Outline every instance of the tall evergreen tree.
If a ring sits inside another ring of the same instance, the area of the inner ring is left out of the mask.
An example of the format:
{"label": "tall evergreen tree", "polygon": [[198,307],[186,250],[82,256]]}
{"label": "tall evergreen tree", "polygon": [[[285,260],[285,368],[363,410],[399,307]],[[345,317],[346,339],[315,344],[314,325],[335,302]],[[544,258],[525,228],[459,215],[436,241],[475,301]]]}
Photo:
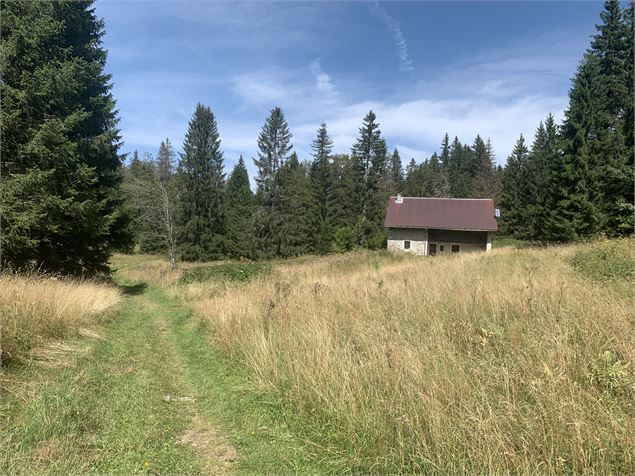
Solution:
{"label": "tall evergreen tree", "polygon": [[359,131],[360,135],[352,149],[353,167],[357,184],[354,191],[359,219],[358,228],[358,234],[359,244],[366,247],[376,248],[382,246],[384,239],[383,221],[386,204],[386,196],[380,186],[380,180],[384,175],[386,164],[387,146],[381,134],[374,112],[370,111],[363,120],[363,124]]}
{"label": "tall evergreen tree", "polygon": [[160,145],[156,160],[157,164],[157,171],[159,179],[166,183],[168,183],[173,177],[175,170],[175,152],[168,137]]}
{"label": "tall evergreen tree", "polygon": [[227,255],[232,258],[246,257],[250,258],[254,257],[253,234],[253,216],[254,198],[250,186],[247,168],[241,154],[237,164],[234,168],[227,181],[224,200],[225,208],[225,246]]}
{"label": "tall evergreen tree", "polygon": [[295,256],[309,252],[313,243],[312,217],[314,216],[314,203],[305,166],[299,163],[296,153],[292,153],[288,160],[284,163],[279,171],[280,193],[280,205],[277,211],[280,216],[281,230],[276,236],[276,255],[286,257]]}
{"label": "tall evergreen tree", "polygon": [[494,198],[496,191],[496,179],[493,146],[488,138],[487,144],[482,140],[480,136],[476,137],[473,147],[475,157],[474,158],[476,166],[476,174],[473,180],[472,191],[471,197],[479,198]]}
{"label": "tall evergreen tree", "polygon": [[329,192],[332,185],[332,180],[329,160],[333,144],[328,134],[326,124],[322,123],[312,144],[313,158],[309,172],[310,186],[315,206],[315,217],[314,248],[319,253],[326,253],[330,250],[332,237],[332,229],[329,220]]}
{"label": "tall evergreen tree", "polygon": [[189,123],[178,168],[179,188],[177,223],[181,257],[186,260],[214,260],[223,256],[224,219],[223,214],[224,162],[216,120],[210,108],[199,103]]}
{"label": "tall evergreen tree", "polygon": [[278,107],[274,107],[266,120],[258,139],[258,158],[253,160],[258,170],[256,181],[257,186],[255,218],[256,235],[258,239],[258,247],[260,256],[266,257],[278,254],[281,248],[283,228],[282,218],[280,210],[281,204],[280,177],[278,173],[288,158],[292,147],[291,140],[292,136],[282,110]]}
{"label": "tall evergreen tree", "polygon": [[37,2],[16,0],[2,3],[1,49],[3,58],[2,78],[0,82],[3,174],[0,186],[0,215],[2,219],[2,231],[0,235],[1,263],[22,267],[34,264],[42,269],[75,274],[106,272],[110,251],[124,246],[131,240],[120,187],[122,162],[118,152],[120,143],[115,102],[111,94],[111,76],[105,73],[106,53],[102,46],[104,23],[96,18],[92,2]]}
{"label": "tall evergreen tree", "polygon": [[527,206],[526,175],[526,165],[529,154],[524,138],[521,134],[504,168],[502,180],[503,184],[501,195],[501,200],[502,216],[501,220],[503,233],[519,238],[527,238],[527,224],[526,220]]}
{"label": "tall evergreen tree", "polygon": [[398,149],[395,148],[386,167],[386,174],[385,187],[388,194],[393,195],[399,192],[402,192],[402,188],[405,177],[401,159]]}

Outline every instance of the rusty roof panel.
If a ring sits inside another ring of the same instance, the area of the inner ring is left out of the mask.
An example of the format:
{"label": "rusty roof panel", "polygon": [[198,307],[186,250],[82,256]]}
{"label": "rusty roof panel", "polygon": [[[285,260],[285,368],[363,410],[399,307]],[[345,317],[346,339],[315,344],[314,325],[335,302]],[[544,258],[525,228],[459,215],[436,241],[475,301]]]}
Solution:
{"label": "rusty roof panel", "polygon": [[403,197],[403,203],[396,203],[396,197],[390,197],[384,226],[391,228],[423,228],[463,230],[494,231],[498,230],[495,214],[493,199],[470,199],[436,198]]}

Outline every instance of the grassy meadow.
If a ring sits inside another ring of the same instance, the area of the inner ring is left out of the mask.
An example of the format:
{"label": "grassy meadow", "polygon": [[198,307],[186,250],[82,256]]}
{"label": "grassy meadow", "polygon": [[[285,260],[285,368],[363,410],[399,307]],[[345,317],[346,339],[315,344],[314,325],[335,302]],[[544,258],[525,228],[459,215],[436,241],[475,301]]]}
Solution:
{"label": "grassy meadow", "polygon": [[21,275],[8,273],[0,275],[0,363],[5,363],[27,357],[32,349],[51,340],[58,340],[72,336],[83,328],[96,324],[98,320],[115,309],[121,298],[121,293],[116,287],[91,281],[68,279],[52,276],[33,274]]}
{"label": "grassy meadow", "polygon": [[365,252],[273,262],[271,268],[256,266],[251,276],[249,263],[212,263],[204,267],[224,269],[196,271],[192,263],[174,272],[162,259],[138,256],[118,256],[114,262],[122,277],[162,287],[168,295],[195,310],[195,320],[216,350],[245,369],[256,392],[268,396],[293,427],[347,469],[364,472],[445,474],[458,472],[517,473],[629,473],[632,469],[633,343],[634,339],[632,239],[540,248],[503,247],[488,254],[467,254],[430,258]]}

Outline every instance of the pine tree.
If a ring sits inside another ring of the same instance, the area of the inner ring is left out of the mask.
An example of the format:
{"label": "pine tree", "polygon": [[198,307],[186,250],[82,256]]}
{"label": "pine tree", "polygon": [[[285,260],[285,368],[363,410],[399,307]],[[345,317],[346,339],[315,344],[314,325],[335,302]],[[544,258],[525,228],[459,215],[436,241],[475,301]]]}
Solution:
{"label": "pine tree", "polygon": [[473,180],[472,191],[471,196],[477,198],[494,198],[496,191],[496,178],[493,147],[490,140],[486,143],[482,140],[480,136],[476,137],[473,147],[475,157],[474,158],[476,165],[476,174]]}
{"label": "pine tree", "polygon": [[163,141],[161,142],[157,156],[157,166],[159,179],[166,183],[168,183],[173,177],[175,170],[174,166],[175,158],[175,152],[168,137]]}
{"label": "pine tree", "polygon": [[526,224],[528,231],[528,237],[534,240],[546,240],[545,227],[548,216],[547,200],[551,179],[550,173],[552,164],[558,161],[557,138],[557,130],[553,116],[549,114],[544,123],[540,123],[535,135],[531,151],[526,164],[526,184],[528,207],[526,218]]}
{"label": "pine tree", "polygon": [[253,235],[253,216],[254,198],[250,186],[247,168],[241,154],[237,164],[230,175],[226,185],[224,202],[225,206],[225,245],[227,255],[232,258],[238,258],[245,257],[254,258]]}
{"label": "pine tree", "polygon": [[279,171],[285,163],[292,148],[291,140],[292,136],[282,111],[279,107],[274,107],[266,120],[258,139],[258,158],[254,162],[258,170],[256,181],[257,186],[255,218],[255,232],[258,239],[258,248],[260,256],[265,257],[275,256],[280,252],[282,240],[283,224],[280,210],[281,204]]}
{"label": "pine tree", "polygon": [[395,148],[386,167],[386,174],[384,187],[388,195],[394,195],[402,191],[404,179],[404,173],[402,163],[398,149]]}
{"label": "pine tree", "polygon": [[529,152],[526,146],[524,138],[521,133],[511,154],[508,159],[503,172],[502,183],[501,201],[502,215],[501,220],[503,233],[518,238],[527,238],[527,225],[526,221],[527,205],[526,176],[526,163],[528,159]]}
{"label": "pine tree", "polygon": [[[589,53],[598,60],[597,71],[592,79],[594,96],[584,106],[587,114],[592,116],[591,135],[586,137],[591,171],[590,198],[599,214],[598,229],[609,234],[632,233],[634,224],[633,189],[633,104],[635,100],[633,93],[633,52],[632,9],[621,10],[618,0],[609,0],[605,2],[604,11],[600,14],[602,21],[597,27],[598,33],[594,36]],[[562,130],[575,134],[571,126]],[[571,102],[575,96],[572,90]]]}
{"label": "pine tree", "polygon": [[312,231],[312,217],[314,213],[314,204],[307,175],[305,166],[300,164],[296,154],[292,154],[279,170],[280,196],[280,205],[278,211],[280,216],[281,230],[277,235],[276,250],[276,255],[284,257],[301,255],[309,251],[313,242]]}
{"label": "pine tree", "polygon": [[345,251],[353,249],[357,244],[356,231],[357,211],[358,207],[354,195],[350,192],[356,188],[356,177],[351,156],[344,154],[337,154],[331,157],[331,177],[332,185],[329,191],[328,208],[328,220],[333,231],[333,241],[330,247],[337,251]]}
{"label": "pine tree", "polygon": [[595,234],[600,228],[602,216],[594,202],[598,192],[597,177],[591,152],[588,138],[596,133],[596,116],[591,112],[597,109],[596,101],[601,101],[601,96],[598,92],[599,60],[594,56],[588,53],[580,65],[571,90],[569,108],[565,113],[566,118],[562,127],[562,139],[559,147],[562,151],[550,165],[549,175],[551,184],[547,200],[548,216],[545,222],[545,237],[551,241],[568,241]]}
{"label": "pine tree", "polygon": [[315,206],[315,218],[314,249],[319,253],[325,254],[330,250],[332,238],[332,232],[331,225],[329,221],[329,194],[332,184],[332,180],[329,160],[333,144],[327,132],[326,124],[322,123],[312,144],[313,158],[309,172],[310,186]]}
{"label": "pine tree", "polygon": [[0,185],[0,215],[2,219],[2,232],[0,236],[1,262],[15,267],[34,265],[41,269],[74,274],[107,272],[111,250],[124,248],[131,240],[121,192],[122,161],[118,153],[120,142],[115,105],[111,92],[111,76],[105,73],[106,51],[102,48],[103,22],[97,19],[91,2],[37,2],[16,0],[2,3],[1,49],[3,58],[2,77],[0,81],[3,173]]}
{"label": "pine tree", "polygon": [[224,222],[223,211],[224,165],[223,154],[220,149],[220,138],[215,118],[210,108],[199,103],[189,123],[178,168],[179,184],[179,191],[177,220],[181,257],[186,260],[212,260],[221,258],[224,252],[223,248]]}
{"label": "pine tree", "polygon": [[382,246],[385,236],[383,225],[387,196],[381,191],[380,182],[385,173],[387,149],[386,144],[381,135],[375,114],[371,111],[365,116],[362,126],[359,130],[360,136],[352,149],[353,167],[355,178],[357,184],[354,190],[355,201],[359,218],[358,229],[359,244],[366,247],[375,248]]}

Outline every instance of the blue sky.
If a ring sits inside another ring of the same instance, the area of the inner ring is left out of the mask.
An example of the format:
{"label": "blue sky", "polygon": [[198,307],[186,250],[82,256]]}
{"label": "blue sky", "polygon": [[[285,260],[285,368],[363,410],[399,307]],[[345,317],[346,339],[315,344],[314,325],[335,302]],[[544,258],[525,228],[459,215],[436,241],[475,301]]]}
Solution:
{"label": "blue sky", "polygon": [[179,152],[187,126],[197,101],[211,107],[218,122],[228,173],[242,153],[253,178],[257,135],[272,106],[282,106],[292,131],[294,147],[301,159],[309,159],[311,141],[320,122],[326,121],[337,152],[349,152],[366,111],[374,109],[389,147],[398,147],[405,163],[412,157],[419,163],[437,149],[445,132],[471,143],[477,134],[492,140],[499,164],[504,162],[520,132],[531,139],[538,123],[551,111],[559,120],[566,105],[570,81],[595,29],[603,5],[598,2],[277,2],[134,1],[97,0],[95,13],[106,22],[105,48],[109,51],[107,71],[112,73],[125,153],[137,149],[155,154],[162,139],[168,136]]}

